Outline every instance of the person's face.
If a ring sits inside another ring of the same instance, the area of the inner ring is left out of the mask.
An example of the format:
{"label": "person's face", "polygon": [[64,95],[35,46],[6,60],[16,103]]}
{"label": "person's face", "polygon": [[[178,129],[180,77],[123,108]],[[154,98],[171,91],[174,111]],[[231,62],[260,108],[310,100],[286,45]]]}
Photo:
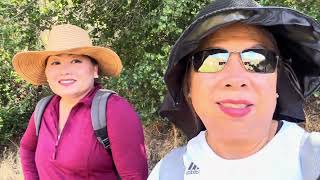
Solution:
{"label": "person's face", "polygon": [[98,66],[93,64],[89,58],[85,56],[79,55],[61,54],[56,56],[51,56],[48,58],[45,73],[47,80],[52,91],[63,98],[78,98],[84,96],[87,92],[91,90],[94,85],[94,78],[98,77]]}
{"label": "person's face", "polygon": [[[247,131],[248,127],[256,128],[265,127],[272,119],[276,104],[276,89],[277,75],[276,71],[268,74],[248,72],[241,63],[241,59],[239,53],[231,53],[230,57],[222,70],[214,73],[200,73],[192,70],[190,78],[190,96],[192,105],[196,112],[207,129],[220,130],[220,131],[229,130],[224,132],[230,134],[230,130],[236,136],[242,136],[238,129],[243,128]],[[235,24],[221,29],[217,31],[204,40],[200,49],[215,48],[222,48],[232,52],[240,52],[249,48],[265,48],[272,49],[273,46],[271,42],[258,28],[251,26],[239,24]]]}

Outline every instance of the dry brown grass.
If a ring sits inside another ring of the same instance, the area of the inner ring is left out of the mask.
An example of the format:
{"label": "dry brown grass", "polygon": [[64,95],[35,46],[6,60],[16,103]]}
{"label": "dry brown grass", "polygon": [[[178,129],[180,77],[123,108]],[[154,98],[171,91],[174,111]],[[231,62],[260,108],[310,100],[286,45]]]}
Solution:
{"label": "dry brown grass", "polygon": [[320,132],[320,97],[311,96],[311,97],[306,100],[306,104],[304,110],[305,110],[306,118],[306,130],[311,131],[315,131]]}
{"label": "dry brown grass", "polygon": [[151,124],[144,128],[145,132],[145,139],[147,147],[149,173],[152,169],[160,159],[164,157],[169,151],[176,147],[178,147],[186,143],[186,138],[182,133],[181,131],[174,127],[171,123],[162,121],[155,121],[157,122]]}
{"label": "dry brown grass", "polygon": [[3,153],[3,158],[0,162],[0,180],[23,180],[22,170],[19,157],[17,152],[18,151],[14,152],[7,150],[5,150]]}

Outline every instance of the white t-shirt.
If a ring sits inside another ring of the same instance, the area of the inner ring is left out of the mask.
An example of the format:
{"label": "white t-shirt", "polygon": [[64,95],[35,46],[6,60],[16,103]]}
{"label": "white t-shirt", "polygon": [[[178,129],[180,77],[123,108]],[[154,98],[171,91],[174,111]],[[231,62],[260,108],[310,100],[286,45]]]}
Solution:
{"label": "white t-shirt", "polygon": [[[300,127],[294,123],[283,121],[284,122],[282,127],[269,143],[259,151],[248,157],[236,160],[226,160],[216,154],[208,145],[205,138],[205,131],[200,132],[199,135],[190,140],[187,145],[187,149],[183,157],[185,169],[184,176],[184,180],[210,180],[214,179],[221,180],[295,180],[303,180],[302,176],[299,153],[301,140],[305,131]],[[153,170],[147,180],[159,180],[159,172],[162,160],[160,161]]]}

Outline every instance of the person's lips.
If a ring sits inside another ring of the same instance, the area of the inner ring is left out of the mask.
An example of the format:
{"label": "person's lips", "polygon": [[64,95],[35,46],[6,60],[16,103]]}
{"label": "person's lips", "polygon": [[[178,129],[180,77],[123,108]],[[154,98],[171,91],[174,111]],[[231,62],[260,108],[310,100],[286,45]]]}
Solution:
{"label": "person's lips", "polygon": [[73,79],[61,79],[63,80],[59,80],[59,84],[63,85],[64,86],[69,86],[75,83],[77,81]]}
{"label": "person's lips", "polygon": [[221,111],[228,115],[232,117],[242,117],[248,114],[251,110],[253,105],[254,104],[249,101],[245,100],[236,100],[226,99],[228,100],[224,100],[217,102],[217,103]]}

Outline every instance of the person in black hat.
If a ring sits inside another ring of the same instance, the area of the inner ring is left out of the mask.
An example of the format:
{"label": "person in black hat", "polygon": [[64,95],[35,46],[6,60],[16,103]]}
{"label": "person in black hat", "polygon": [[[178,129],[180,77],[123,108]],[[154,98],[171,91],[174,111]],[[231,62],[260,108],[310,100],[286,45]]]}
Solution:
{"label": "person in black hat", "polygon": [[168,67],[164,78],[168,89],[168,93],[161,108],[160,115],[167,118],[185,133],[190,140],[186,146],[174,150],[158,163],[150,175],[148,179],[231,179],[316,180],[320,175],[320,133],[308,133],[295,123],[306,120],[302,108],[304,100],[320,87],[320,25],[313,19],[297,11],[288,8],[278,7],[264,7],[251,0],[216,0],[201,11],[190,26],[183,33],[173,47],[169,57]]}

